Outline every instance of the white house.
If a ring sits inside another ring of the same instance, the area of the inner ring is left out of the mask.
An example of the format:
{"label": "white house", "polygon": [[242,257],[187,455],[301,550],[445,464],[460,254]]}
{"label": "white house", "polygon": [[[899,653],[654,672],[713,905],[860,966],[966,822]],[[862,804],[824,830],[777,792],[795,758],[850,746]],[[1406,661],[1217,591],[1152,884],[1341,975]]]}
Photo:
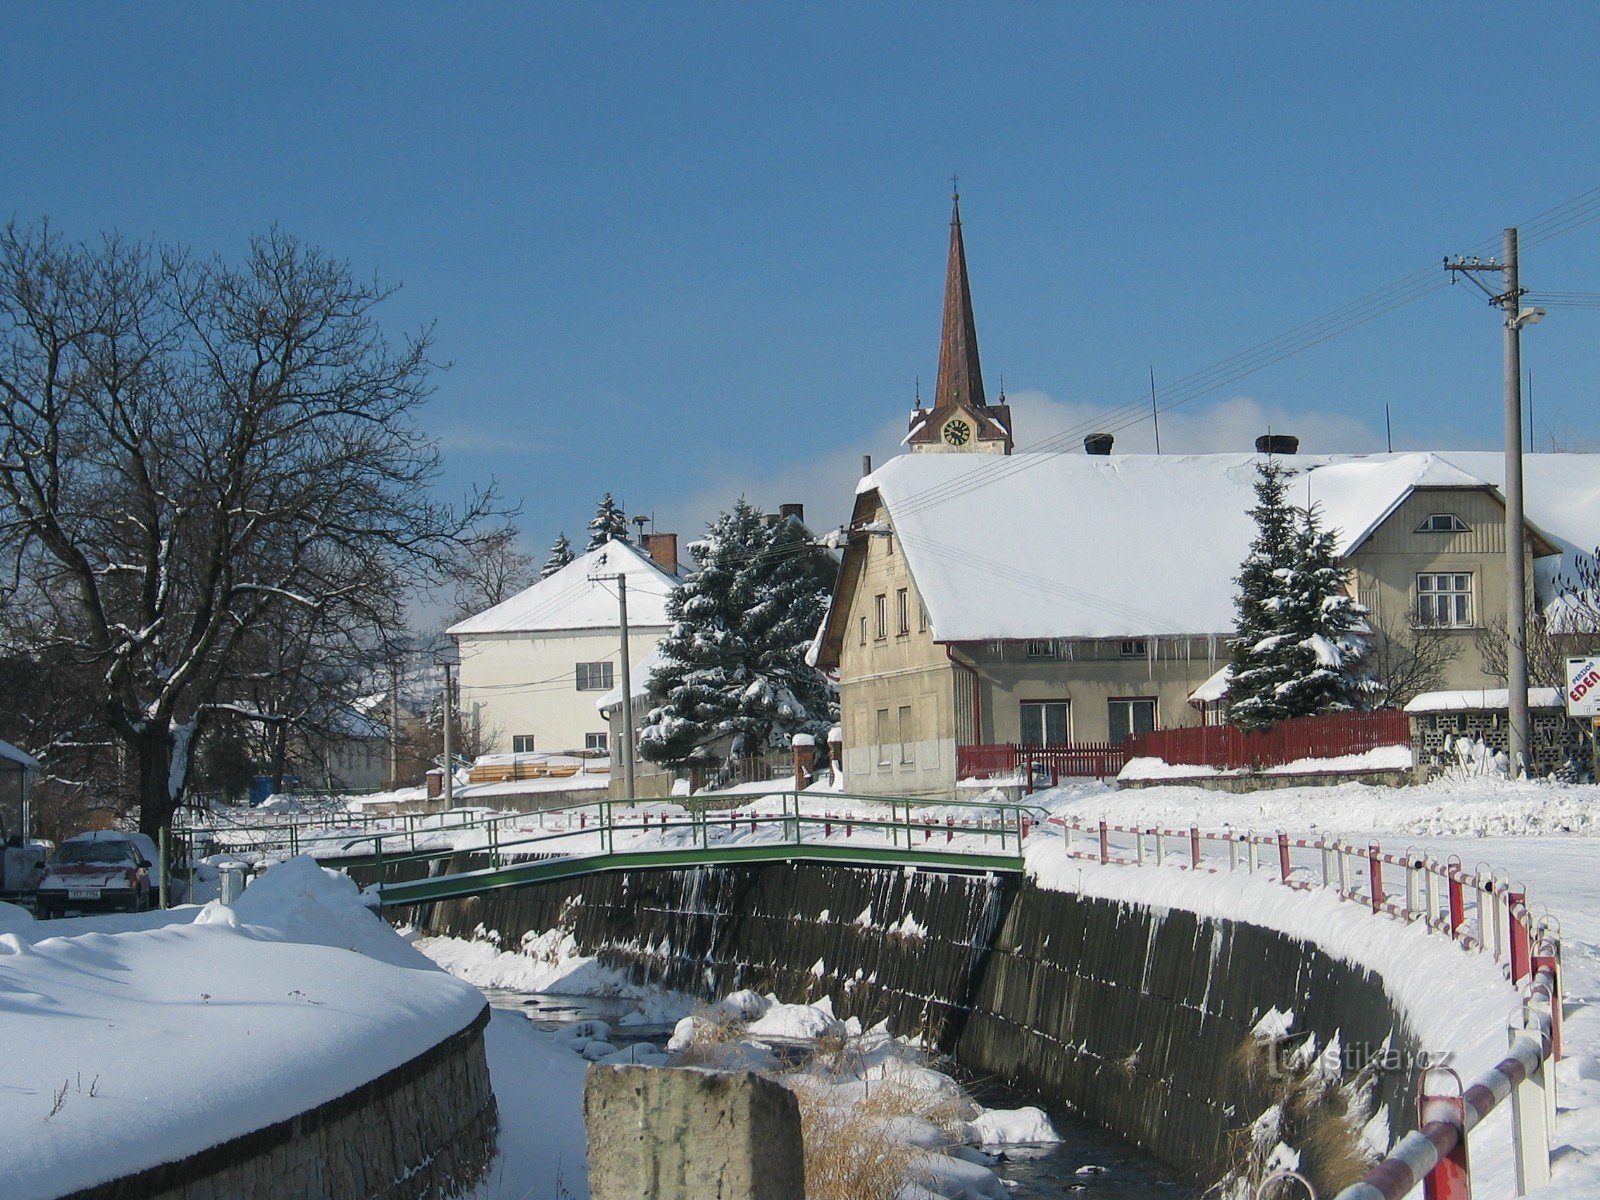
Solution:
{"label": "white house", "polygon": [[647,551],[616,540],[579,557],[564,568],[496,606],[460,622],[447,630],[460,652],[460,706],[463,721],[483,748],[513,753],[611,752],[609,730],[595,703],[621,682],[618,575],[625,577],[631,663],[639,665],[667,633],[666,600],[679,580],[675,534],[653,534],[646,537]]}

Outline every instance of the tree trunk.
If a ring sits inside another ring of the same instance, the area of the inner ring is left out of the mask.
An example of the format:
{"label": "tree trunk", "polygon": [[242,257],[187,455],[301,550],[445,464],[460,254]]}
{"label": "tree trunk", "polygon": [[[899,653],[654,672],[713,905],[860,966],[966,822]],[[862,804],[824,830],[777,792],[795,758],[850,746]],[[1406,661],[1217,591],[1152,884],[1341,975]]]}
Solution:
{"label": "tree trunk", "polygon": [[173,740],[170,722],[149,722],[139,732],[126,737],[137,764],[137,793],[140,831],[156,840],[162,828],[169,825],[178,803],[169,793],[173,758]]}

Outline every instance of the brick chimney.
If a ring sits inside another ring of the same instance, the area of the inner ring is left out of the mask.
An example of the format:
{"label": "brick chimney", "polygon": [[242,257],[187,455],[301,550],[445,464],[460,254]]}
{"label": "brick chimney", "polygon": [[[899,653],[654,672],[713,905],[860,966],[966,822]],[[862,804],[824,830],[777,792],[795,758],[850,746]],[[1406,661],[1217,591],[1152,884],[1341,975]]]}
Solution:
{"label": "brick chimney", "polygon": [[779,518],[786,520],[791,518],[800,523],[804,523],[804,506],[800,503],[785,503],[779,505]]}
{"label": "brick chimney", "polygon": [[1086,454],[1100,456],[1107,456],[1111,454],[1114,441],[1114,435],[1107,433],[1094,433],[1084,437],[1084,446]]}
{"label": "brick chimney", "polygon": [[677,536],[675,532],[643,534],[644,550],[655,563],[670,574],[677,575],[679,567]]}
{"label": "brick chimney", "polygon": [[1296,455],[1300,441],[1296,435],[1267,433],[1256,438],[1255,447],[1257,453],[1273,455]]}

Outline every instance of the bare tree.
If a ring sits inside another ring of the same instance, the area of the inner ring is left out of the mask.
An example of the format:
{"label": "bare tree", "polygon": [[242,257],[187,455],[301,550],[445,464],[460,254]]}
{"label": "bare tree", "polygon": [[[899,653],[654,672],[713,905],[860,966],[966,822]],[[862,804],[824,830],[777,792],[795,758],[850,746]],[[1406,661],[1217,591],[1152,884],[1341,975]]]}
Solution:
{"label": "bare tree", "polygon": [[0,235],[0,539],[12,579],[31,582],[38,653],[62,653],[92,671],[96,702],[129,761],[142,830],[164,827],[184,793],[196,743],[220,706],[237,703],[241,678],[254,670],[250,642],[275,613],[341,614],[371,630],[400,628],[401,583],[441,582],[464,534],[492,517],[492,488],[453,510],[432,497],[439,455],[412,420],[427,392],[428,330],[391,345],[374,314],[390,290],[354,279],[347,266],[277,230],[253,239],[241,264],[106,236],[93,245],[69,243],[48,228],[10,225]]}
{"label": "bare tree", "polygon": [[[1553,595],[1549,604],[1529,603],[1527,613],[1527,655],[1530,686],[1562,688],[1566,681],[1566,657],[1600,650],[1600,547],[1592,553],[1577,553],[1572,575],[1560,575],[1553,581]],[[1504,682],[1508,676],[1508,636],[1504,614],[1492,616],[1477,636],[1476,643],[1485,673]]]}
{"label": "bare tree", "polygon": [[1384,615],[1368,618],[1370,632],[1366,639],[1362,665],[1371,681],[1370,703],[1377,708],[1402,708],[1417,695],[1437,688],[1460,649],[1459,641],[1445,627],[1423,622],[1413,610],[1398,620]]}
{"label": "bare tree", "polygon": [[518,533],[514,527],[506,526],[489,531],[475,533],[463,548],[455,574],[455,602],[457,619],[473,615],[498,604],[530,586],[539,578],[534,559],[516,548]]}

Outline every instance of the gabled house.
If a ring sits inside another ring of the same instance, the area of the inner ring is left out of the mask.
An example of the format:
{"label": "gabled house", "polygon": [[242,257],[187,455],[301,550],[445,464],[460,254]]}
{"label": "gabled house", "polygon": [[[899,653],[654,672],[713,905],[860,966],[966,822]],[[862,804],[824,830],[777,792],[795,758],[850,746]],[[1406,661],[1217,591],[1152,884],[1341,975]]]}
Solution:
{"label": "gabled house", "polygon": [[[1293,437],[1260,438],[1257,454],[1115,455],[1110,434],[1090,435],[1083,453],[1012,453],[1010,410],[1003,414],[1004,440],[931,438],[943,420],[986,421],[959,222],[953,228],[935,408],[914,417],[909,450],[860,479],[836,592],[817,646],[816,664],[839,673],[846,789],[881,794],[945,794],[981,767],[984,747],[1008,743],[1047,745],[1118,743],[1134,732],[1201,723],[1203,703],[1220,700],[1234,616],[1235,577],[1256,529],[1249,515],[1261,452],[1272,451],[1292,472],[1291,503],[1315,506],[1352,573],[1350,586],[1375,623],[1406,627],[1415,615],[1457,645],[1439,687],[1492,687],[1474,643],[1486,624],[1504,620],[1507,605],[1501,456],[1482,452],[1302,456]],[[1529,455],[1525,461],[1530,581],[1541,601],[1552,597],[1554,579],[1600,540],[1600,455]]]}
{"label": "gabled house", "polygon": [[500,604],[453,625],[446,631],[460,649],[460,717],[480,745],[515,754],[588,752],[607,756],[612,748],[608,726],[595,703],[621,681],[618,575],[626,577],[630,659],[636,665],[652,652],[667,631],[666,600],[680,579],[675,533],[647,534],[645,550],[623,541],[610,541]]}

